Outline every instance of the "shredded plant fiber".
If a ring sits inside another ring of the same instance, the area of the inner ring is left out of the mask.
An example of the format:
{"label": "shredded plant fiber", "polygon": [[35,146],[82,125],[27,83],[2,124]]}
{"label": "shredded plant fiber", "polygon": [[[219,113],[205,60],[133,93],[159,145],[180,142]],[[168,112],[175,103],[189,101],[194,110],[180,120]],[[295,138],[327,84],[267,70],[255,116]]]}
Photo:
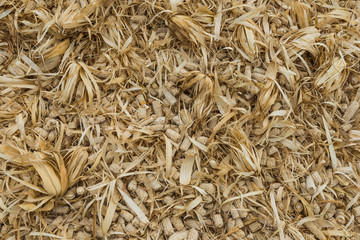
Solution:
{"label": "shredded plant fiber", "polygon": [[221,240],[253,239],[266,240],[331,240],[360,239],[360,0],[55,0],[0,0],[0,239],[72,239]]}

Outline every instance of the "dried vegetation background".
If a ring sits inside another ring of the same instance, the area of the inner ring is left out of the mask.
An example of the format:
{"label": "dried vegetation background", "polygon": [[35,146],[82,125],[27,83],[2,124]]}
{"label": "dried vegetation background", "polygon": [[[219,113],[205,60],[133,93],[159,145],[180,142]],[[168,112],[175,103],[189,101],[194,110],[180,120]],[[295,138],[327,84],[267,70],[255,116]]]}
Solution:
{"label": "dried vegetation background", "polygon": [[360,122],[359,112],[360,90],[360,1],[322,0],[205,0],[201,1],[161,0],[142,1],[102,0],[0,0],[0,239],[197,239],[359,239],[360,207]]}

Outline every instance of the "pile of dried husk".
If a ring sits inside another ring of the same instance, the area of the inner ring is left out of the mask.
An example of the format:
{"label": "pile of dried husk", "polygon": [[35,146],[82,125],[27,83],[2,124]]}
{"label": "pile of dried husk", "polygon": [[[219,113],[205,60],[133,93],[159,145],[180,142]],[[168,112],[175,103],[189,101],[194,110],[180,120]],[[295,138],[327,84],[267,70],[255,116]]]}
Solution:
{"label": "pile of dried husk", "polygon": [[354,0],[151,0],[0,0],[0,239],[7,239],[231,239],[360,239],[360,111],[360,1]]}

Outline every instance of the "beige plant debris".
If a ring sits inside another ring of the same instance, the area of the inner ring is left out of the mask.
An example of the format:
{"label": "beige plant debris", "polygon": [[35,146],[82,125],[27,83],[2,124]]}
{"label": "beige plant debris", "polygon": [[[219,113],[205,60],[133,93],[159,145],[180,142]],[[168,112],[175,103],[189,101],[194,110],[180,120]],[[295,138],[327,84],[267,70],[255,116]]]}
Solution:
{"label": "beige plant debris", "polygon": [[204,1],[166,0],[153,1],[131,0],[0,0],[0,239],[169,239],[173,240],[218,239],[230,240],[245,239],[297,240],[318,239],[360,239],[360,234],[360,111],[360,2],[355,0],[208,0]]}

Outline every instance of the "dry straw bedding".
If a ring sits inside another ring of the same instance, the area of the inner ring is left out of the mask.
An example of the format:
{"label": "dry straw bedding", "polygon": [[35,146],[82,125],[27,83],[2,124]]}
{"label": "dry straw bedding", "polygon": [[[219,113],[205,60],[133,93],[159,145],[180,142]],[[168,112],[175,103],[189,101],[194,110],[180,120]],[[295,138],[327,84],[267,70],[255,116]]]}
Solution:
{"label": "dry straw bedding", "polygon": [[360,117],[359,112],[360,90],[360,1],[322,0],[206,0],[199,1],[163,0],[0,0],[0,239],[7,239],[244,239],[360,239],[360,221]]}

